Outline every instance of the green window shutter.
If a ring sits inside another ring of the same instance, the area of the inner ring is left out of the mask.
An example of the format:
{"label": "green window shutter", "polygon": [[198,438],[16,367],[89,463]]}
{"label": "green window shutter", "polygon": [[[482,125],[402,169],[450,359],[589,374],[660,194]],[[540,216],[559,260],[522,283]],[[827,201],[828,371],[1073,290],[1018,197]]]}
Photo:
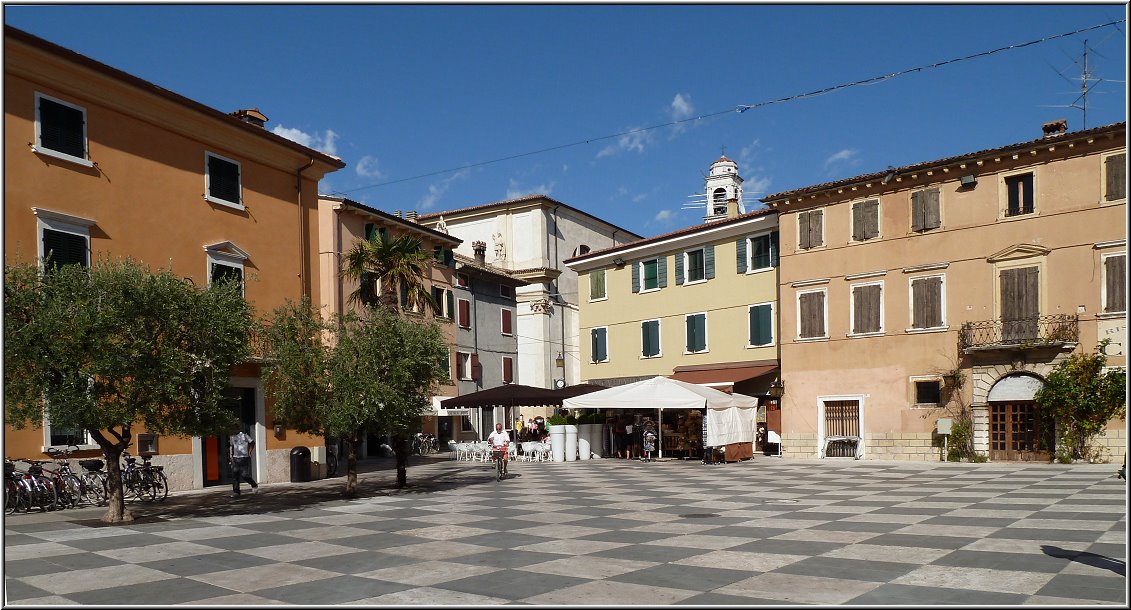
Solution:
{"label": "green window shutter", "polygon": [[746,273],[747,269],[747,238],[741,238],[736,241],[736,245],[737,273],[742,274]]}
{"label": "green window shutter", "polygon": [[659,322],[655,320],[642,322],[642,355],[646,357],[651,357],[659,354]]}
{"label": "green window shutter", "polygon": [[685,319],[685,333],[686,337],[685,348],[687,352],[693,352],[697,351],[697,345],[695,316],[687,316]]}
{"label": "green window shutter", "polygon": [[399,287],[400,291],[400,304],[402,308],[407,307],[408,301],[408,286],[403,282],[401,282]]}
{"label": "green window shutter", "polygon": [[658,287],[663,288],[667,287],[667,260],[666,256],[661,256],[658,260],[657,268],[658,280]]}
{"label": "green window shutter", "polygon": [[689,352],[700,352],[706,350],[705,321],[705,314],[697,314],[686,317],[686,350]]}
{"label": "green window shutter", "polygon": [[377,229],[377,233],[380,238],[381,242],[387,242],[389,238],[388,231],[387,227],[381,227]]}
{"label": "green window shutter", "polygon": [[640,269],[641,263],[634,262],[631,263],[632,277],[632,292],[636,293],[640,292]]}
{"label": "green window shutter", "polygon": [[776,269],[779,265],[779,231],[775,231],[769,234],[770,248],[770,266]]}
{"label": "green window shutter", "polygon": [[376,223],[366,223],[364,226],[364,230],[365,240],[369,241],[373,240],[376,233]]}
{"label": "green window shutter", "polygon": [[754,346],[767,345],[772,343],[772,331],[771,306],[767,304],[763,305],[751,306],[749,309],[749,345]]}
{"label": "green window shutter", "polygon": [[446,313],[445,317],[450,318],[454,318],[454,293],[450,290],[445,290],[447,307],[446,308]]}
{"label": "green window shutter", "polygon": [[681,286],[684,282],[685,268],[684,259],[687,253],[680,252],[675,255],[675,262],[676,284]]}
{"label": "green window shutter", "polygon": [[44,256],[50,266],[56,268],[69,264],[77,264],[85,268],[89,267],[88,260],[88,241],[86,237],[81,235],[53,230],[44,228],[42,234],[43,250]]}
{"label": "green window shutter", "polygon": [[705,275],[706,279],[713,279],[715,276],[715,248],[713,244],[704,247]]}
{"label": "green window shutter", "polygon": [[591,330],[591,339],[592,349],[591,354],[593,362],[602,362],[607,360],[607,329],[601,328]]}

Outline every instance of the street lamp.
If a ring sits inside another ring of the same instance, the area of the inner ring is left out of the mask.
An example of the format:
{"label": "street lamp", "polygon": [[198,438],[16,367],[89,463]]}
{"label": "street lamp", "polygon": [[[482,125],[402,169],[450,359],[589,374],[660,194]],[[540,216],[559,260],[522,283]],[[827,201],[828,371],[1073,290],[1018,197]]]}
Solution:
{"label": "street lamp", "polygon": [[767,392],[769,396],[776,399],[780,399],[784,393],[784,383],[778,378],[776,378],[770,385]]}

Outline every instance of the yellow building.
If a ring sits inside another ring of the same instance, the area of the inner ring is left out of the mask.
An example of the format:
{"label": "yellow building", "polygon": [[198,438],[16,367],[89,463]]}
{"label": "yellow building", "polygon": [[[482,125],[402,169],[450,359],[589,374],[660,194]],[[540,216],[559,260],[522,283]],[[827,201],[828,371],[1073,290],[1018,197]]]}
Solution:
{"label": "yellow building", "polygon": [[[87,265],[96,260],[131,257],[156,269],[169,267],[198,286],[207,286],[214,277],[235,274],[244,280],[245,297],[262,317],[288,299],[318,298],[317,183],[323,176],[345,166],[340,160],[278,136],[262,127],[267,118],[256,109],[226,114],[11,27],[6,27],[4,45],[4,229],[6,262],[32,261],[53,250],[56,260]],[[232,370],[229,395],[240,404],[240,416],[257,441],[253,463],[255,479],[266,483],[290,479],[289,449],[300,444],[316,449],[323,441],[274,427],[271,402],[265,400],[259,363],[252,361]],[[164,465],[172,490],[228,483],[226,437],[155,438],[136,428],[130,452],[154,451],[154,463]],[[93,455],[97,447],[80,431],[53,430],[50,426],[19,431],[5,425],[5,451],[8,456],[45,459],[44,448],[75,440]]]}
{"label": "yellow building", "polygon": [[565,264],[579,274],[582,380],[589,383],[613,386],[661,375],[720,389],[767,398],[770,385],[776,377],[778,361],[777,286],[777,212],[767,209],[740,214],[741,182],[734,162],[723,157],[712,165],[712,176],[717,175],[727,183],[719,187],[708,177],[709,207],[703,224],[566,259]]}
{"label": "yellow building", "polygon": [[[781,215],[780,291],[783,452],[796,457],[855,456],[880,459],[939,460],[943,451],[935,423],[963,405],[972,408],[974,449],[994,460],[1049,460],[1051,428],[1033,418],[1033,396],[1053,367],[1073,352],[1092,352],[1101,339],[1111,339],[1109,366],[1126,366],[1126,123],[1072,132],[1060,121],[1045,125],[1043,138],[769,195],[762,200]],[[1108,448],[1107,459],[1118,463],[1127,451],[1123,423],[1115,421],[1099,441]]]}

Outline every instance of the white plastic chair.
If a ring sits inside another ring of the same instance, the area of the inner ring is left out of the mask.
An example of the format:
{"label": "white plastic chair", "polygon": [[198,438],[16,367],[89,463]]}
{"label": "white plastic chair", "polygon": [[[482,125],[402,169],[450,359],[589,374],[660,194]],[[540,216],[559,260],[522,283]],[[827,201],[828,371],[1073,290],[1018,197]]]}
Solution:
{"label": "white plastic chair", "polygon": [[508,460],[518,461],[517,453],[518,445],[515,443],[510,443],[508,446]]}
{"label": "white plastic chair", "polygon": [[522,454],[519,458],[520,461],[528,462],[533,461],[533,447],[534,443],[529,441],[521,443]]}
{"label": "white plastic chair", "polygon": [[450,458],[455,461],[458,457],[458,452],[457,445],[456,441],[452,440],[448,440],[447,445],[450,452]]}

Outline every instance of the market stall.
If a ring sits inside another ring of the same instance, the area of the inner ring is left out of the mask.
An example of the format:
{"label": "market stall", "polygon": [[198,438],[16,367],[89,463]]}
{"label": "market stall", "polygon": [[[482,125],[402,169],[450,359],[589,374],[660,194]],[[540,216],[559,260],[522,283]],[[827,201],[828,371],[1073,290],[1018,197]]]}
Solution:
{"label": "market stall", "polygon": [[755,420],[758,404],[757,398],[740,394],[731,394],[731,405],[707,409],[707,435],[705,446],[725,448],[725,461],[734,462],[752,458]]}

